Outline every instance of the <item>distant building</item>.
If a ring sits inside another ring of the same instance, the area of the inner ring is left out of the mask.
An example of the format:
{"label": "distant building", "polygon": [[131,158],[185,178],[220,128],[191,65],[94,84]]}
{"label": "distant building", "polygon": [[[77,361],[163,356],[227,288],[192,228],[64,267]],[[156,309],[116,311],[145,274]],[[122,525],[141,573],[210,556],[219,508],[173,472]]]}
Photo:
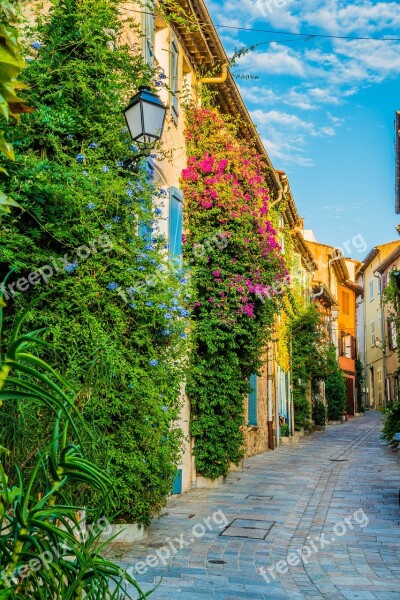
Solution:
{"label": "distant building", "polygon": [[[396,241],[374,247],[366,257],[362,263],[356,274],[357,282],[364,290],[364,297],[359,301],[357,310],[359,322],[358,328],[359,338],[359,356],[365,366],[366,387],[365,392],[365,407],[377,409],[385,405],[387,400],[387,391],[385,387],[386,376],[385,333],[382,294],[382,283],[380,273],[376,273],[378,268],[394,251],[400,247],[400,241]],[[362,322],[363,332],[360,331],[360,321]]]}
{"label": "distant building", "polygon": [[[390,402],[398,399],[399,395],[399,366],[397,342],[397,333],[396,320],[393,313],[393,307],[389,304],[383,302],[383,329],[384,333],[383,356],[385,364],[385,382],[386,400]],[[382,261],[376,270],[377,275],[381,278],[382,286],[382,291],[386,288],[390,279],[390,274],[393,269],[400,270],[400,244],[386,259]]]}

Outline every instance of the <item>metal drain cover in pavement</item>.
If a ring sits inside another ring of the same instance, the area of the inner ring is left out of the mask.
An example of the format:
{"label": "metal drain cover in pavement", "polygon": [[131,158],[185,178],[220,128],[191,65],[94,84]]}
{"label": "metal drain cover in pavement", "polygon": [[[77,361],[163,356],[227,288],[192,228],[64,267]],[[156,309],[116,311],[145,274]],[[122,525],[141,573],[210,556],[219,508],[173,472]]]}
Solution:
{"label": "metal drain cover in pavement", "polygon": [[238,537],[243,538],[264,540],[267,536],[275,522],[271,521],[266,521],[251,519],[234,519],[220,534],[220,536]]}
{"label": "metal drain cover in pavement", "polygon": [[271,496],[253,495],[249,495],[245,497],[247,498],[245,499],[252,501],[268,501],[272,500],[273,497]]}

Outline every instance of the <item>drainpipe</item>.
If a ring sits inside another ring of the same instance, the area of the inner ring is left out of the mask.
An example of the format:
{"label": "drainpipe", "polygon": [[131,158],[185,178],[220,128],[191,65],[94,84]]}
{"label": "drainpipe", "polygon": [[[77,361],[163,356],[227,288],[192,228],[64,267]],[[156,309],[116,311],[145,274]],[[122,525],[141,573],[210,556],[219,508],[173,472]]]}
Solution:
{"label": "drainpipe", "polygon": [[225,83],[227,79],[228,75],[228,71],[229,63],[226,63],[222,65],[222,71],[221,76],[217,77],[207,77],[199,79],[198,83],[201,84],[218,84]]}
{"label": "drainpipe", "polygon": [[201,88],[203,84],[221,84],[225,83],[228,77],[228,71],[229,63],[223,63],[222,68],[221,75],[217,77],[204,77],[199,79],[198,81],[200,93],[199,92],[199,97],[198,104],[200,108],[202,104]]}
{"label": "drainpipe", "polygon": [[364,409],[366,410],[370,408],[370,380],[367,365],[367,337],[366,314],[366,299],[365,276],[365,272],[362,276],[362,283],[364,292],[363,295],[363,313],[364,345],[364,349],[363,347],[364,355],[364,363],[363,361],[364,369],[365,384],[364,401]]}

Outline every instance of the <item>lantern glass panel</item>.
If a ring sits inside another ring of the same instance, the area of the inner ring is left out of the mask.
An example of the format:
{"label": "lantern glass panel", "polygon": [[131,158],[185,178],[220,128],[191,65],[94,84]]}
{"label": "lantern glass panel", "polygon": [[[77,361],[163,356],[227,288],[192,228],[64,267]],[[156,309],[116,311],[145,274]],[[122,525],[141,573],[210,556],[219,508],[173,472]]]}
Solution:
{"label": "lantern glass panel", "polygon": [[142,117],[141,102],[137,102],[137,103],[130,106],[125,112],[125,116],[127,123],[131,136],[134,141],[139,140],[139,142],[143,134],[142,125]]}
{"label": "lantern glass panel", "polygon": [[144,127],[144,132],[145,136],[143,141],[148,142],[153,142],[161,138],[163,128],[164,124],[165,114],[165,109],[163,106],[145,102],[143,105]]}

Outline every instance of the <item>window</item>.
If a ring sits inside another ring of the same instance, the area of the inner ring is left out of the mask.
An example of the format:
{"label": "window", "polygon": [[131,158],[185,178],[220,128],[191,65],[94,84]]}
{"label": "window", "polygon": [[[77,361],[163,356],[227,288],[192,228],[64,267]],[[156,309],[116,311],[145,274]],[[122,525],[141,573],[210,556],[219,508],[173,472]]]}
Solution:
{"label": "window", "polygon": [[350,296],[348,292],[344,292],[343,290],[342,295],[342,306],[343,314],[348,315],[350,314]]}
{"label": "window", "polygon": [[382,286],[383,290],[385,290],[387,286],[388,278],[389,277],[385,274],[383,274],[382,277]]}
{"label": "window", "polygon": [[396,350],[397,346],[397,326],[395,318],[391,317],[387,317],[387,328],[388,346],[390,351]]}
{"label": "window", "polygon": [[182,229],[183,227],[182,222],[183,196],[181,190],[171,186],[170,191],[169,229],[169,249],[171,261],[176,262],[179,267],[182,260]]}
{"label": "window", "polygon": [[378,383],[382,383],[382,369],[377,369],[377,381]]}
{"label": "window", "polygon": [[371,302],[374,298],[374,281],[372,277],[370,280],[369,289],[370,287],[370,300]]}
{"label": "window", "polygon": [[178,89],[179,79],[179,51],[178,44],[171,31],[170,56],[170,83],[171,105],[171,109],[172,117],[176,123],[179,115],[179,100],[178,95],[179,87]]}
{"label": "window", "polygon": [[377,279],[377,294],[380,295],[381,293],[381,279],[380,275]]}
{"label": "window", "polygon": [[371,346],[374,347],[375,347],[376,343],[376,339],[375,324],[375,320],[372,320],[371,323]]}
{"label": "window", "polygon": [[142,35],[143,53],[144,59],[146,63],[152,66],[154,65],[154,49],[155,35],[154,12],[154,0],[147,0],[146,4],[143,11],[142,18]]}
{"label": "window", "polygon": [[257,375],[251,375],[250,381],[251,391],[248,400],[248,424],[252,426],[258,426],[257,413]]}

